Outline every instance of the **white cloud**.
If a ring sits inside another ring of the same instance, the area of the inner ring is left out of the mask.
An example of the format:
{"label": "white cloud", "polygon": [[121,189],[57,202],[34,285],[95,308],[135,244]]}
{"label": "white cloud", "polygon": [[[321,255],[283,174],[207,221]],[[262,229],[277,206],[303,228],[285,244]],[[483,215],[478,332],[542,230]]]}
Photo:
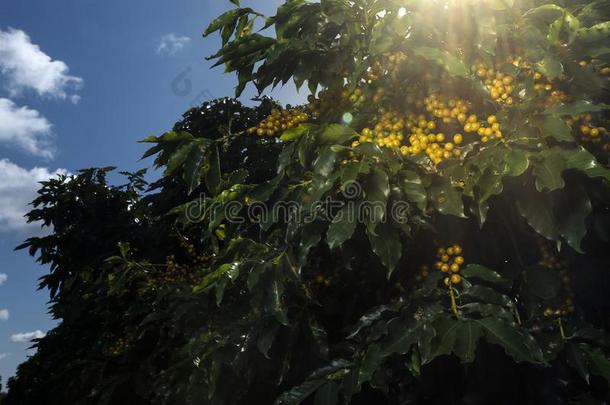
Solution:
{"label": "white cloud", "polygon": [[5,309],[1,309],[0,312],[0,321],[6,321],[9,319],[10,315],[9,311]]}
{"label": "white cloud", "polygon": [[79,97],[74,92],[82,87],[83,82],[81,78],[69,75],[69,67],[62,61],[54,60],[40,49],[38,45],[32,43],[30,38],[23,30],[9,29],[5,31],[0,30],[0,71],[7,79],[6,89],[14,96],[19,94],[27,89],[35,91],[38,95],[64,99],[68,98],[74,102],[78,101]]}
{"label": "white cloud", "polygon": [[31,341],[34,339],[40,339],[46,336],[46,334],[39,330],[38,330],[31,332],[27,332],[14,334],[10,336],[10,340],[15,343],[22,343]]}
{"label": "white cloud", "polygon": [[34,155],[44,157],[48,159],[52,158],[54,153],[51,147],[51,123],[37,111],[24,106],[19,107],[9,99],[4,98],[0,98],[0,143],[7,143],[16,145],[21,148]]}
{"label": "white cloud", "polygon": [[28,225],[23,217],[30,209],[29,203],[35,198],[37,192],[40,187],[39,181],[45,181],[59,174],[67,174],[66,170],[60,169],[52,171],[46,168],[36,167],[32,169],[28,170],[17,165],[11,162],[7,159],[0,159],[0,231],[15,230],[24,230]]}
{"label": "white cloud", "polygon": [[0,353],[0,360],[2,360],[6,358],[11,354],[9,353]]}
{"label": "white cloud", "polygon": [[7,282],[8,278],[7,274],[3,273],[0,273],[0,286],[1,286]]}
{"label": "white cloud", "polygon": [[182,50],[191,42],[191,38],[185,36],[181,36],[171,33],[162,37],[157,49],[157,54],[173,55]]}

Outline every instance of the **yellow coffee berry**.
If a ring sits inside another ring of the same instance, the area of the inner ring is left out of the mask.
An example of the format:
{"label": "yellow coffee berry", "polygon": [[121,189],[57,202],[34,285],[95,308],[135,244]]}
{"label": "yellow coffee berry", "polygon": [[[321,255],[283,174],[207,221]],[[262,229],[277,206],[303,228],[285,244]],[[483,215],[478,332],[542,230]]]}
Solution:
{"label": "yellow coffee berry", "polygon": [[458,274],[452,274],[450,278],[451,285],[452,284],[460,284],[462,280],[462,277]]}

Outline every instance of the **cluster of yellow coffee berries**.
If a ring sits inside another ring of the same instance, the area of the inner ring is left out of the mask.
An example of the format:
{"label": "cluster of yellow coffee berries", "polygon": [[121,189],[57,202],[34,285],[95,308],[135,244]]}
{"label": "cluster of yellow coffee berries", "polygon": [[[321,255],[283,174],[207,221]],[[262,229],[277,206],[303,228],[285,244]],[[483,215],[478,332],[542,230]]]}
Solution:
{"label": "cluster of yellow coffee berries", "polygon": [[604,62],[595,58],[588,61],[586,60],[580,60],[579,65],[583,68],[590,69],[599,74],[606,76],[610,76],[610,67],[606,66]]}
{"label": "cluster of yellow coffee berries", "polygon": [[463,137],[460,133],[453,136],[453,141],[444,142],[446,137],[444,133],[429,133],[427,134],[423,131],[418,131],[408,137],[409,145],[401,147],[401,154],[415,156],[421,153],[425,153],[432,162],[437,165],[444,160],[461,156],[461,151],[456,145],[463,143]]}
{"label": "cluster of yellow coffee berries", "polygon": [[442,272],[447,274],[443,281],[446,286],[455,285],[462,283],[462,278],[459,273],[462,265],[463,265],[465,260],[462,254],[463,250],[461,246],[457,244],[446,248],[438,248],[437,255],[438,260],[435,264],[435,267]]}
{"label": "cluster of yellow coffee berries", "polygon": [[577,126],[577,129],[580,134],[583,141],[597,144],[601,142],[604,137],[610,135],[610,133],[608,129],[602,126],[597,126],[592,124],[593,118],[591,114],[583,114],[585,115],[580,115],[574,118],[568,118],[566,121],[567,124],[571,126]]}
{"label": "cluster of yellow coffee berries", "polygon": [[315,282],[318,286],[327,288],[331,286],[332,285],[332,281],[330,278],[326,277],[322,274],[318,274],[315,278]]}
{"label": "cluster of yellow coffee berries", "polygon": [[430,113],[437,118],[442,119],[443,123],[448,124],[455,120],[462,124],[467,120],[467,114],[470,108],[467,102],[461,99],[450,99],[447,101],[442,100],[437,94],[432,94],[424,99],[424,104],[426,111]]}
{"label": "cluster of yellow coffee berries", "polygon": [[488,116],[485,122],[480,122],[476,115],[472,114],[467,118],[466,123],[463,128],[465,133],[471,133],[476,132],[480,137],[482,142],[487,142],[492,139],[501,139],[503,136],[501,129],[501,125],[498,121],[495,115]]}
{"label": "cluster of yellow coffee berries", "polygon": [[548,106],[552,106],[557,104],[566,103],[570,101],[571,100],[570,96],[565,93],[564,91],[560,90],[553,90],[546,100],[545,105]]}
{"label": "cluster of yellow coffee berries", "polygon": [[312,117],[317,118],[321,116],[332,116],[341,114],[346,110],[350,108],[349,99],[350,96],[348,91],[340,88],[336,88],[334,89],[328,89],[322,90],[318,93],[317,97],[313,94],[308,96],[308,103],[307,108],[310,112]]}
{"label": "cluster of yellow coffee berries", "polygon": [[288,110],[284,109],[273,109],[269,116],[259,123],[257,127],[248,128],[248,134],[255,134],[261,137],[265,136],[270,137],[275,135],[282,131],[296,126],[309,120],[309,115],[305,112],[299,109],[292,109]]}
{"label": "cluster of yellow coffee berries", "polygon": [[343,90],[342,97],[345,99],[347,99],[353,108],[360,108],[364,106],[367,100],[367,97],[361,88],[355,88],[351,93],[347,90]]}
{"label": "cluster of yellow coffee berries", "polygon": [[574,294],[571,285],[571,280],[567,271],[567,263],[564,261],[559,259],[556,255],[552,253],[547,241],[539,240],[538,243],[541,256],[541,260],[537,263],[541,266],[553,270],[558,270],[562,286],[563,294],[563,302],[553,308],[547,307],[544,311],[544,315],[548,317],[553,317],[565,316],[574,312]]}
{"label": "cluster of yellow coffee berries", "polygon": [[[184,238],[180,238],[179,243],[185,252],[191,259],[195,263],[207,263],[211,258],[202,253],[198,254],[194,244],[190,243]],[[176,262],[175,257],[176,256],[172,255],[166,258],[167,262],[166,265],[168,270],[170,269],[170,265],[174,270],[176,266]]]}
{"label": "cluster of yellow coffee berries", "polygon": [[378,80],[381,76],[391,75],[397,72],[403,62],[407,60],[407,55],[403,52],[392,52],[383,54],[380,60],[375,61],[365,74],[364,79],[368,84],[371,84]]}
{"label": "cluster of yellow coffee berries", "polygon": [[565,316],[571,314],[575,311],[574,299],[575,297],[573,292],[571,288],[571,280],[565,268],[559,271],[561,280],[563,292],[562,296],[562,300],[559,304],[552,307],[547,307],[544,311],[544,316],[551,317],[556,317]]}
{"label": "cluster of yellow coffee berries", "polygon": [[513,93],[515,89],[514,82],[514,77],[496,70],[492,67],[488,67],[483,63],[479,62],[471,66],[472,71],[476,73],[477,76],[483,80],[488,91],[492,99],[498,103],[510,105],[514,104]]}
{"label": "cluster of yellow coffee berries", "polygon": [[392,111],[384,111],[380,117],[378,122],[374,125],[373,129],[367,127],[362,129],[358,143],[373,142],[377,143],[380,147],[399,148],[402,144],[404,139],[405,119],[397,113]]}
{"label": "cluster of yellow coffee berries", "polygon": [[127,339],[126,338],[118,337],[120,338],[115,338],[112,344],[107,350],[107,354],[114,357],[120,356],[122,354],[129,348],[129,343]]}
{"label": "cluster of yellow coffee berries", "polygon": [[418,273],[415,277],[415,281],[420,284],[424,282],[427,278],[429,275],[429,267],[426,265],[422,265],[419,269]]}

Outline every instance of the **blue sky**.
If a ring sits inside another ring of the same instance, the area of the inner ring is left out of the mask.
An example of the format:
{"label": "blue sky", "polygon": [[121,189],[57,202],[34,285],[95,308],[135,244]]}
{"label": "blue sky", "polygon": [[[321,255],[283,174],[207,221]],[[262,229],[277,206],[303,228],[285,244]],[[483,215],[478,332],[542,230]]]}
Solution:
{"label": "blue sky", "polygon": [[[54,324],[46,310],[48,296],[45,291],[36,292],[37,279],[47,271],[23,252],[13,252],[13,248],[38,229],[24,224],[21,215],[27,211],[27,204],[35,195],[36,183],[60,171],[74,172],[80,168],[114,165],[126,171],[150,166],[150,161],[138,162],[146,147],[136,142],[146,136],[167,131],[184,111],[208,98],[232,95],[237,79],[220,68],[210,70],[211,63],[204,60],[220,45],[217,36],[202,39],[201,32],[214,17],[232,6],[228,0],[175,0],[170,2],[157,0],[55,0],[20,0],[0,2],[0,374],[4,383],[26,357],[30,338],[46,333]],[[287,104],[303,100],[290,85],[271,94]],[[274,11],[280,0],[241,1],[268,15]],[[241,98],[246,102],[255,93],[250,87]]]}

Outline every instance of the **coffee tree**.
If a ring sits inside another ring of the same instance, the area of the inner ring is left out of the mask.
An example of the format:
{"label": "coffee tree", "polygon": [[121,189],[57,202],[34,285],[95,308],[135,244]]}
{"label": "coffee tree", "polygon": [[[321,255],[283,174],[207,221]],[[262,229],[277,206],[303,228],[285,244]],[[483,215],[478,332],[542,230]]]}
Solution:
{"label": "coffee tree", "polygon": [[232,0],[236,7],[213,20],[203,36],[220,33],[222,47],[211,58],[238,76],[237,97],[250,84],[260,91],[291,82],[309,94],[307,105],[285,107],[264,97],[254,109],[225,98],[189,111],[170,133],[145,139],[163,177],[152,185],[145,184],[142,173],[127,173],[128,185],[117,187],[106,184],[106,169],[94,169],[45,183],[29,217],[53,226],[53,235],[28,240],[25,245],[52,269],[41,285],[51,290],[53,314],[63,320],[59,327],[37,343],[38,351],[10,382],[7,403],[113,403],[126,400],[142,404],[455,403],[606,403],[610,373],[608,244],[610,224],[609,160],[610,1],[464,0],[431,1],[417,0],[288,0],[269,18]]}

